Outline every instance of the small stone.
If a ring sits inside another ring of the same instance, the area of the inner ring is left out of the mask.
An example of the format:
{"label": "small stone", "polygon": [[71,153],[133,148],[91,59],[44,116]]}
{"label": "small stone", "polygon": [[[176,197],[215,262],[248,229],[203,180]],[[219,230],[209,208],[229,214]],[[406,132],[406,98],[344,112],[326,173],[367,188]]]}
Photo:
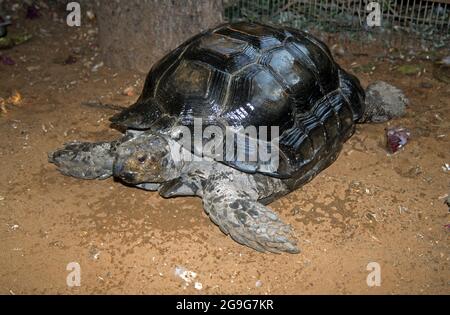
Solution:
{"label": "small stone", "polygon": [[448,206],[449,213],[450,211],[450,196],[449,196],[445,199],[444,203]]}
{"label": "small stone", "polygon": [[202,290],[203,287],[202,283],[198,282],[195,282],[194,284],[194,288],[198,290]]}
{"label": "small stone", "polygon": [[262,281],[261,280],[257,280],[255,284],[256,287],[258,288],[262,286]]}
{"label": "small stone", "polygon": [[93,72],[97,72],[99,68],[103,67],[105,65],[103,64],[105,63],[101,62],[97,64],[92,67],[91,71]]}
{"label": "small stone", "polygon": [[409,209],[408,208],[403,206],[399,206],[399,212],[400,214],[409,212]]}
{"label": "small stone", "polygon": [[40,70],[41,67],[39,65],[37,66],[30,66],[26,67],[27,71],[31,72],[35,71]]}
{"label": "small stone", "polygon": [[69,55],[63,62],[64,65],[68,65],[73,64],[77,62],[77,58],[75,56],[71,55]]}
{"label": "small stone", "polygon": [[92,245],[89,250],[90,258],[93,260],[98,260],[100,256],[100,251],[96,246]]}
{"label": "small stone", "polygon": [[94,20],[95,18],[95,14],[92,10],[88,10],[86,13],[87,18],[90,20]]}
{"label": "small stone", "polygon": [[343,47],[337,44],[336,44],[332,46],[331,49],[334,54],[341,57],[345,56],[345,51]]}
{"label": "small stone", "polygon": [[433,87],[433,85],[431,83],[427,82],[421,82],[419,85],[420,89],[421,88],[429,89]]}
{"label": "small stone", "polygon": [[135,95],[135,91],[134,87],[130,86],[126,88],[122,91],[122,93],[123,95],[128,96],[130,97]]}

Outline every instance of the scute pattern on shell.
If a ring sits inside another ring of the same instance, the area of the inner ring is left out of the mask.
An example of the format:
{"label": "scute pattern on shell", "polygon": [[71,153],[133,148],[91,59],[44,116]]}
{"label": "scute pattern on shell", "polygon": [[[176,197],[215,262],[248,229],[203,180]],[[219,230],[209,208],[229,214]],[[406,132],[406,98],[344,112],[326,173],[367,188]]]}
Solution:
{"label": "scute pattern on shell", "polygon": [[[289,28],[268,26],[256,23],[242,22],[222,25],[193,37],[168,54],[152,68],[147,78],[143,92],[137,102],[128,109],[112,118],[113,122],[128,128],[145,129],[171,128],[175,123],[191,127],[195,117],[202,117],[204,126],[211,125],[240,127],[279,126],[281,157],[279,169],[270,175],[282,177],[294,177],[298,181],[321,160],[332,160],[340,150],[343,142],[353,133],[355,122],[361,118],[364,111],[364,93],[357,78],[347,73],[336,64],[327,46],[310,34]],[[258,171],[258,162],[250,162],[246,165],[228,160],[229,165],[248,171]]]}

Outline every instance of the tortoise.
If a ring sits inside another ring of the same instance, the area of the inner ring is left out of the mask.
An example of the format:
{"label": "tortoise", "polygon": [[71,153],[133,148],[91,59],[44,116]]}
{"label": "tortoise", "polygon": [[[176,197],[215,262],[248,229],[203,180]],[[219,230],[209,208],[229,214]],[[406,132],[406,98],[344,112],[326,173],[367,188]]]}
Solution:
{"label": "tortoise", "polygon": [[[262,252],[279,252],[298,253],[297,239],[291,226],[283,222],[266,204],[302,186],[337,159],[344,142],[354,133],[356,122],[381,122],[402,114],[407,101],[400,90],[384,82],[373,83],[367,89],[367,97],[358,79],[341,68],[334,60],[330,51],[324,43],[309,33],[286,27],[278,27],[257,23],[241,22],[221,25],[194,36],[169,53],[153,66],[148,74],[141,94],[136,103],[111,117],[112,126],[125,132],[120,139],[108,142],[69,142],[61,149],[49,153],[49,161],[55,164],[63,174],[84,179],[103,179],[113,176],[130,185],[159,193],[163,197],[198,196],[203,199],[204,210],[219,228],[237,242]],[[248,144],[257,138],[261,148],[267,149],[273,159],[262,159],[263,154],[251,155],[256,148]],[[207,146],[213,140],[219,144],[205,154],[199,149]],[[227,153],[226,157],[216,154],[221,146]],[[215,132],[206,132],[212,126]],[[231,137],[223,137],[222,131]]]}

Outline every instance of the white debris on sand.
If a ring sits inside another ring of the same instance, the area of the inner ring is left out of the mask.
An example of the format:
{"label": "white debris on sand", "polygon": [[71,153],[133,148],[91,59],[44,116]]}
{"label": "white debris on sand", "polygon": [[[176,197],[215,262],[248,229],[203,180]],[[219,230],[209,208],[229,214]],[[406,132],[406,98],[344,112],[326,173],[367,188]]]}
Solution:
{"label": "white debris on sand", "polygon": [[175,269],[175,275],[179,277],[185,281],[185,282],[190,283],[197,277],[197,273],[196,273],[193,271],[188,270],[183,267],[177,266]]}
{"label": "white debris on sand", "polygon": [[95,18],[95,14],[92,10],[88,10],[87,12],[86,10],[86,15],[89,20],[94,20]]}
{"label": "white debris on sand", "polygon": [[175,269],[175,276],[179,277],[180,278],[184,281],[186,286],[188,286],[193,282],[195,281],[194,286],[197,290],[201,290],[203,286],[200,282],[196,282],[195,280],[197,277],[197,273],[193,271],[188,270],[185,268],[181,266],[177,266]]}
{"label": "white debris on sand", "polygon": [[101,62],[97,64],[92,67],[91,71],[93,72],[97,72],[99,69],[100,68],[104,66],[104,64],[105,63]]}
{"label": "white debris on sand", "polygon": [[202,283],[198,282],[194,282],[196,283],[194,285],[195,289],[200,290],[202,290],[203,286]]}
{"label": "white debris on sand", "polygon": [[400,205],[399,208],[399,212],[400,214],[409,212],[409,209],[407,207],[403,206]]}
{"label": "white debris on sand", "polygon": [[133,88],[135,87],[130,86],[126,88],[122,91],[122,95],[126,96],[130,96],[130,97],[135,95],[136,93],[135,89]]}

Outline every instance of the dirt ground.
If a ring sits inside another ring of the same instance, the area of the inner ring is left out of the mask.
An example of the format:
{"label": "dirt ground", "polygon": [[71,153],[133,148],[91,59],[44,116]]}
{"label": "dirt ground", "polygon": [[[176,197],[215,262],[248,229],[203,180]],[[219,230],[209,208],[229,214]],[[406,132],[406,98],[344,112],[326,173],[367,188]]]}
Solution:
{"label": "dirt ground", "polygon": [[[83,181],[61,175],[47,160],[47,153],[68,141],[112,139],[120,133],[109,128],[108,118],[115,111],[79,105],[92,99],[128,107],[138,96],[146,76],[103,66],[96,42],[96,31],[89,22],[78,28],[69,28],[60,20],[45,15],[36,20],[21,20],[12,31],[33,33],[31,41],[0,53],[13,59],[16,65],[0,65],[0,97],[6,99],[17,89],[23,100],[0,115],[0,251],[0,294],[101,294],[105,293],[146,294],[450,294],[449,210],[444,200],[449,192],[449,171],[445,171],[445,163],[450,163],[450,86],[433,79],[433,63],[425,57],[407,61],[422,50],[402,45],[402,50],[391,50],[378,43],[363,45],[342,44],[334,49],[340,64],[358,75],[364,86],[380,78],[402,88],[411,101],[405,117],[385,124],[358,125],[356,133],[346,144],[338,160],[307,185],[270,205],[297,233],[302,254],[262,254],[237,244],[218,230],[202,209],[201,200],[196,198],[163,199],[158,194],[128,187],[111,179],[100,181]],[[390,156],[385,149],[385,128],[392,124],[411,129],[412,139],[401,152]],[[381,287],[369,287],[366,282],[367,264],[375,261],[381,266]],[[81,286],[69,288],[66,283],[69,262],[78,262],[81,268]],[[178,266],[195,272],[203,288],[195,288],[174,275]],[[404,75],[396,67],[414,62],[419,68],[417,75]],[[122,90],[135,85],[136,95],[122,96]],[[430,51],[432,57],[448,55],[449,51]],[[326,40],[331,47],[339,40],[330,35]],[[400,56],[391,62],[385,56]],[[68,56],[75,56],[66,64]]]}

